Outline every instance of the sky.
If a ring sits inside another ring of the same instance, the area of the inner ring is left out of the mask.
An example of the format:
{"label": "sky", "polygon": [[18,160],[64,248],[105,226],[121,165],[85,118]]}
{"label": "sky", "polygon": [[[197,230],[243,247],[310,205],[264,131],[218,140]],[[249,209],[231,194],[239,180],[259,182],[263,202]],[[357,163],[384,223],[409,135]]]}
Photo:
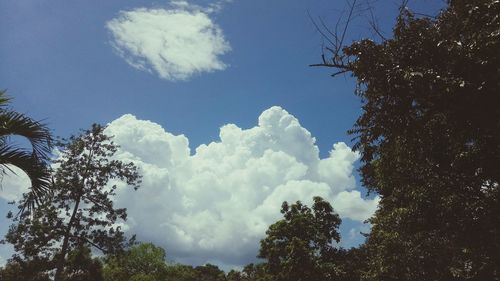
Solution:
{"label": "sky", "polygon": [[[322,46],[326,43],[310,18],[333,26],[346,8],[345,1],[310,0],[275,0],[123,1],[1,0],[0,5],[0,87],[13,97],[12,108],[47,123],[56,136],[66,137],[88,127],[93,123],[109,124],[107,131],[121,147],[116,158],[136,163],[143,175],[143,184],[137,192],[120,185],[115,205],[128,208],[129,220],[122,225],[128,235],[137,234],[139,241],[152,242],[166,249],[168,260],[197,265],[209,262],[225,268],[237,267],[255,261],[258,248],[268,226],[279,219],[281,202],[301,200],[309,205],[316,194],[327,199],[342,218],[341,247],[358,246],[370,226],[363,222],[376,210],[378,199],[375,193],[367,196],[356,169],[359,165],[359,153],[351,151],[352,139],[347,133],[361,112],[361,101],[354,94],[355,80],[348,75],[330,78],[333,69],[308,67],[321,61]],[[12,207],[6,202],[18,198],[30,183],[20,174],[4,177],[0,194],[0,214]],[[382,31],[389,37],[398,9],[398,1],[370,1]],[[347,33],[346,44],[361,38],[376,38],[368,23],[369,14],[363,13],[353,21]],[[422,13],[434,13],[443,3],[428,0],[410,2],[411,8]],[[10,257],[12,250],[9,245],[0,245],[0,265]],[[0,218],[0,235],[6,232],[10,221]]]}

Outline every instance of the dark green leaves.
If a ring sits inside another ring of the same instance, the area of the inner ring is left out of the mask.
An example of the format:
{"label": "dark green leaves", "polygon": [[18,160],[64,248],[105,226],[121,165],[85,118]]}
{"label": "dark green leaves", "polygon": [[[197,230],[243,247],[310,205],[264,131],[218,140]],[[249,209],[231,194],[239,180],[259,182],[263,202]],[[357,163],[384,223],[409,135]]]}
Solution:
{"label": "dark green leaves", "polygon": [[500,215],[500,169],[500,65],[500,2],[495,0],[481,1],[454,0],[435,18],[414,16],[411,11],[403,8],[394,28],[393,38],[377,43],[370,40],[362,40],[344,48],[341,60],[349,63],[344,65],[358,80],[358,94],[363,100],[363,112],[350,132],[355,137],[356,145],[362,156],[361,174],[364,185],[381,196],[380,208],[370,221],[373,226],[368,245],[369,253],[369,269],[366,275],[367,280],[500,280]]}
{"label": "dark green leaves", "polygon": [[266,233],[267,237],[261,241],[261,245],[259,257],[267,259],[266,266],[270,274],[278,280],[330,280],[326,279],[334,269],[332,268],[326,268],[322,265],[331,261],[336,252],[334,243],[339,241],[340,237],[337,229],[341,222],[340,218],[333,210],[330,204],[319,197],[315,197],[312,209],[298,201],[294,204],[290,205],[286,202],[283,203],[281,211],[285,218],[271,225]]}

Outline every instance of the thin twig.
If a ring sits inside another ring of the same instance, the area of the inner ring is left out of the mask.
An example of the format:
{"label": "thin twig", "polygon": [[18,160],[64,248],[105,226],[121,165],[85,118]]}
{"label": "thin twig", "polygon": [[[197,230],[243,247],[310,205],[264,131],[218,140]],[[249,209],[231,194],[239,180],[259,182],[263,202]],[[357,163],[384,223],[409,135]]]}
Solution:
{"label": "thin twig", "polygon": [[322,35],[323,38],[327,40],[330,44],[335,45],[335,43],[323,32],[321,28],[320,29],[316,22],[312,17],[309,11],[307,11],[308,15],[308,16],[318,32]]}
{"label": "thin twig", "polygon": [[339,46],[342,46],[344,41],[345,35],[346,35],[349,24],[351,22],[352,16],[357,0],[354,0],[351,6],[350,5],[349,15],[348,15],[346,24],[345,24],[343,32],[341,37]]}

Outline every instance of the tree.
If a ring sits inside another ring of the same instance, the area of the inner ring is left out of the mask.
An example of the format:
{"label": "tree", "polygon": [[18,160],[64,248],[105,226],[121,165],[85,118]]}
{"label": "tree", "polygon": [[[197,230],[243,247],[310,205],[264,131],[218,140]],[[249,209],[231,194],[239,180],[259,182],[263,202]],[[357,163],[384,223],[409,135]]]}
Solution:
{"label": "tree", "polygon": [[179,264],[172,264],[167,266],[166,280],[179,281],[198,281],[197,277],[197,273],[192,266]]}
{"label": "tree", "polygon": [[[50,130],[43,124],[21,113],[19,113],[8,108],[10,98],[5,95],[5,91],[0,91],[0,174],[6,174],[7,171],[13,171],[8,167],[11,165],[16,166],[27,174],[31,181],[31,191],[29,199],[26,203],[28,207],[39,201],[46,192],[50,183],[50,174],[47,167],[48,156],[51,151],[52,145],[52,140]],[[9,141],[10,136],[20,136],[26,138],[32,146],[30,150],[19,147]]]}
{"label": "tree", "polygon": [[[64,274],[64,281],[85,281],[89,280],[94,281],[102,281],[102,263],[96,258],[92,258],[89,247],[81,247],[71,251],[68,255],[68,259]],[[5,281],[16,281],[20,280],[25,281],[51,281],[49,273],[51,269],[48,263],[44,259],[18,260],[10,260],[3,269],[0,267],[0,280]]]}
{"label": "tree", "polygon": [[167,265],[165,262],[166,255],[165,250],[150,243],[144,243],[135,246],[123,254],[115,256],[111,256],[105,259],[104,278],[105,281],[110,281],[155,280],[163,280],[166,274],[167,269]]}
{"label": "tree", "polygon": [[500,20],[500,2],[492,0],[453,0],[437,17],[419,17],[403,7],[394,29],[393,38],[385,39],[378,43],[368,39],[356,42],[341,49],[332,47],[331,60],[324,60],[324,65],[338,68],[342,72],[350,72],[357,78],[358,84],[356,92],[363,100],[363,112],[350,132],[356,137],[356,146],[362,156],[361,174],[364,185],[381,196],[379,209],[370,221],[373,226],[367,245],[369,258],[367,280],[500,280],[500,174],[497,166],[500,161],[500,79],[498,70],[500,66]]}
{"label": "tree", "polygon": [[86,281],[90,280],[95,281],[102,281],[103,279],[102,264],[98,258],[92,258],[90,248],[82,246],[75,249],[68,253],[68,257],[67,261],[66,266],[62,275],[64,281]]}
{"label": "tree", "polygon": [[340,249],[335,259],[335,261],[338,266],[338,280],[345,281],[360,281],[366,271],[367,267],[367,262],[368,256],[367,249],[366,245],[362,244],[362,245],[348,249]]}
{"label": "tree", "polygon": [[233,269],[234,270],[230,270],[227,275],[226,278],[227,281],[242,281],[244,280],[242,276],[241,272],[237,271]]}
{"label": "tree", "polygon": [[314,197],[314,203],[311,209],[299,201],[289,206],[287,202],[283,203],[281,211],[285,218],[270,226],[266,233],[266,238],[261,241],[259,257],[267,259],[267,270],[279,281],[334,280],[336,273],[336,266],[330,262],[336,253],[334,242],[339,242],[340,238],[338,231],[341,219],[333,210],[330,204],[319,197]]}
{"label": "tree", "polygon": [[266,263],[254,264],[252,263],[245,266],[242,271],[241,277],[243,281],[274,281],[274,280],[273,276],[269,274],[267,269],[267,265]]}
{"label": "tree", "polygon": [[[67,256],[70,251],[84,247],[91,246],[106,254],[115,253],[121,251],[125,245],[125,237],[119,226],[114,225],[119,220],[126,220],[126,209],[116,209],[111,198],[115,193],[116,185],[108,185],[110,180],[120,180],[137,189],[140,182],[140,176],[135,165],[112,159],[117,147],[104,132],[104,126],[94,125],[90,129],[77,136],[73,136],[59,144],[59,158],[53,162],[58,166],[54,173],[51,196],[38,208],[15,218],[16,224],[11,226],[6,236],[6,240],[14,245],[16,253],[13,260],[28,261],[39,259],[44,261],[49,269],[55,269],[55,281],[63,281],[65,269],[68,263]],[[21,200],[21,206],[25,203]]]}
{"label": "tree", "polygon": [[207,263],[206,265],[200,266],[195,267],[194,269],[197,274],[197,276],[196,280],[199,281],[225,281],[225,275],[224,271],[220,270],[217,266]]}
{"label": "tree", "polygon": [[44,267],[44,263],[40,264],[39,260],[32,260],[27,262],[23,261],[14,261],[10,260],[3,268],[0,268],[0,280],[5,281],[17,281],[21,280],[26,281],[52,281],[48,273],[40,269]]}

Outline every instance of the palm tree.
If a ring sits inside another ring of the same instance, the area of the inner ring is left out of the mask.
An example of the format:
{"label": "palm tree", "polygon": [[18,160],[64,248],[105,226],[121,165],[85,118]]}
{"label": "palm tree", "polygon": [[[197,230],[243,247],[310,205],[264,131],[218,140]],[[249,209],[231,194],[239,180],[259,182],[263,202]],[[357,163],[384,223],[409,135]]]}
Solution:
{"label": "palm tree", "polygon": [[[5,91],[0,91],[0,174],[5,174],[9,171],[13,172],[10,166],[16,166],[27,174],[31,181],[31,190],[28,194],[27,207],[30,208],[41,199],[48,190],[50,183],[50,174],[48,166],[48,161],[52,146],[52,140],[50,130],[43,124],[21,113],[11,110],[8,106],[10,98],[5,95]],[[10,141],[12,136],[21,136],[28,140],[31,145],[31,149],[20,147]]]}

